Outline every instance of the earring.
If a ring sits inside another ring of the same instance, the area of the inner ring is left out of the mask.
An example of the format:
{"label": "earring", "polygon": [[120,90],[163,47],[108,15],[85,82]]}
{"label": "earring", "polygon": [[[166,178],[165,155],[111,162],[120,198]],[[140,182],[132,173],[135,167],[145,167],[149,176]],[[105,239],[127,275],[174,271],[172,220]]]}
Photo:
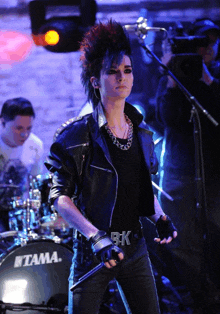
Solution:
{"label": "earring", "polygon": [[[96,90],[94,87],[94,93],[96,98],[99,99],[100,99],[97,95]],[[94,85],[95,85],[95,84],[94,83]]]}

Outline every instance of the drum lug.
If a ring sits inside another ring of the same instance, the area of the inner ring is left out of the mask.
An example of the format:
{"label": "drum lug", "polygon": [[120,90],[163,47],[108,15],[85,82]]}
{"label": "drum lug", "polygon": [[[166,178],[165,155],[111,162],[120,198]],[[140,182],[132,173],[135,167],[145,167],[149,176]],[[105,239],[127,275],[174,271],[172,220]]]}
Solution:
{"label": "drum lug", "polygon": [[62,241],[62,239],[57,236],[54,236],[53,239],[54,242],[58,244],[60,244]]}

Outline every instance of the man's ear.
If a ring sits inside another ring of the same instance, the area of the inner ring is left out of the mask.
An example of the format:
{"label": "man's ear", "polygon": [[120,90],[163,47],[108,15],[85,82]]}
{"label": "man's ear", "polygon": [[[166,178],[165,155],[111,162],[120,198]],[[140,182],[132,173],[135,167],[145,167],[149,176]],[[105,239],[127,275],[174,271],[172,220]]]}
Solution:
{"label": "man's ear", "polygon": [[91,85],[92,83],[93,88],[100,88],[99,82],[97,78],[93,76],[90,78]]}

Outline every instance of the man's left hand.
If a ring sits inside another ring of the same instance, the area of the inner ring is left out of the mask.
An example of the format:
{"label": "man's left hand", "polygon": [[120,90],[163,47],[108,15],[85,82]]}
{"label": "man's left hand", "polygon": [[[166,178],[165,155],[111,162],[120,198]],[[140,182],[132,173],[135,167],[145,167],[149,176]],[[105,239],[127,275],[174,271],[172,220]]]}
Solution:
{"label": "man's left hand", "polygon": [[156,242],[162,244],[166,244],[170,243],[173,239],[177,237],[177,230],[176,228],[169,217],[166,215],[162,216],[162,214],[159,219],[158,219],[156,223],[156,227],[158,235],[158,237],[153,240]]}

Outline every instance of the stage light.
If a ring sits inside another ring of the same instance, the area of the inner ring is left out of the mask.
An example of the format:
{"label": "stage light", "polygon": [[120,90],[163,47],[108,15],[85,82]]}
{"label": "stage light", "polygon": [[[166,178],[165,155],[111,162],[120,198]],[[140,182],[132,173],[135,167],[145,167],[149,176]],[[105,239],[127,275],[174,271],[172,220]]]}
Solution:
{"label": "stage light", "polygon": [[24,34],[20,32],[8,30],[2,30],[1,28],[0,33],[0,68],[4,68],[5,69],[9,68],[16,63],[24,61],[28,56],[31,52],[34,47],[34,44],[30,35]]}
{"label": "stage light", "polygon": [[46,32],[44,37],[45,39],[46,44],[51,45],[51,46],[56,45],[59,41],[60,36],[59,35],[57,31],[53,30],[48,30],[50,31]]}
{"label": "stage light", "polygon": [[[42,46],[46,49],[52,52],[68,52],[77,51],[79,48],[79,44],[84,34],[88,29],[88,27],[94,25],[96,18],[96,4],[95,0],[83,0],[79,1],[69,0],[34,0],[29,2],[29,11],[31,22],[32,37],[34,42],[37,46]],[[54,16],[46,19],[47,8],[53,6],[59,6],[59,10],[62,14],[62,7],[66,5],[71,6],[75,6],[79,5],[81,14],[73,16]]]}
{"label": "stage light", "polygon": [[66,52],[77,51],[79,48],[79,43],[81,40],[85,31],[85,28],[81,27],[79,23],[79,17],[61,17],[60,18],[56,17],[50,19],[40,27],[38,31],[40,33],[38,34],[40,41],[40,45],[45,46],[43,47],[52,52]]}

